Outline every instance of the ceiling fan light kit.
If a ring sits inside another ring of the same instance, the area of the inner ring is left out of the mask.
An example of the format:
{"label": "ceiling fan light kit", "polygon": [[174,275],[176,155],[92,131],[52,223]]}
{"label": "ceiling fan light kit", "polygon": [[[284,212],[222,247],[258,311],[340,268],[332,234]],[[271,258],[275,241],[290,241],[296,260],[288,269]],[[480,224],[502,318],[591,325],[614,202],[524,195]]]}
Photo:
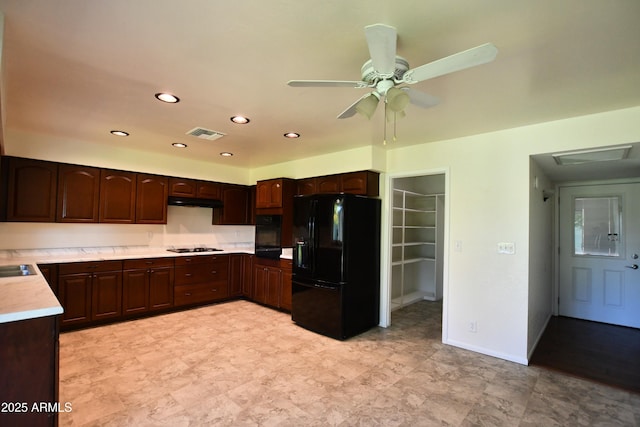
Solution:
{"label": "ceiling fan light kit", "polygon": [[378,104],[380,97],[376,92],[369,94],[363,98],[358,101],[355,107],[356,112],[370,119],[374,113]]}
{"label": "ceiling fan light kit", "polygon": [[398,87],[404,84],[411,85],[419,82],[490,62],[494,60],[498,52],[497,48],[490,42],[411,69],[407,60],[396,55],[397,33],[396,28],[383,24],[375,24],[364,27],[370,58],[361,68],[361,81],[303,80],[289,80],[288,85],[294,87],[336,87],[373,88],[373,91],[359,99],[337,116],[338,120],[351,117],[357,112],[370,119],[373,115],[380,99],[384,97],[385,109],[385,116],[389,117],[391,111],[394,119],[404,116],[404,110],[410,103],[422,108],[428,108],[438,104],[439,100],[432,95],[404,86]]}

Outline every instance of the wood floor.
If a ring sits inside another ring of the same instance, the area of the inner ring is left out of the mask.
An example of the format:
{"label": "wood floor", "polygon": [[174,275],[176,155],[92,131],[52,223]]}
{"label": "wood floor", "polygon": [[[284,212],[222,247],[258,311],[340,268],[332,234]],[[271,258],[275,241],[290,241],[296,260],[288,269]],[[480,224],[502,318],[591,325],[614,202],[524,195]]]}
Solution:
{"label": "wood floor", "polygon": [[565,317],[552,317],[531,359],[531,364],[551,369],[637,393],[640,393],[640,329],[636,329]]}

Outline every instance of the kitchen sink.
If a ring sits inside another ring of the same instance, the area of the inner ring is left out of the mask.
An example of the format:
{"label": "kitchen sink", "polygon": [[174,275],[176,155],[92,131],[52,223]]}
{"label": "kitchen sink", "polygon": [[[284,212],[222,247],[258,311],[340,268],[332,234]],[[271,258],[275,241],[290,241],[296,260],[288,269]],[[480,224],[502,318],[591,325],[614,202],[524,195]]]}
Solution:
{"label": "kitchen sink", "polygon": [[14,265],[0,266],[0,278],[9,277],[15,277],[22,276],[35,275],[36,271],[33,265],[22,264],[18,265]]}

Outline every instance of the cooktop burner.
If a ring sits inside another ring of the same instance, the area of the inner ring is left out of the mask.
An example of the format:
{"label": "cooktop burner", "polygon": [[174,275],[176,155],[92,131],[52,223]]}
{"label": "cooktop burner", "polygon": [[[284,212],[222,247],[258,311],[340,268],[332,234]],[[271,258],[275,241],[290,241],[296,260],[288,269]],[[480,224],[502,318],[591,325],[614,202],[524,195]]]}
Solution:
{"label": "cooktop burner", "polygon": [[167,249],[167,251],[178,253],[189,253],[206,252],[210,252],[223,251],[222,249],[203,247],[197,247],[195,248],[177,248]]}

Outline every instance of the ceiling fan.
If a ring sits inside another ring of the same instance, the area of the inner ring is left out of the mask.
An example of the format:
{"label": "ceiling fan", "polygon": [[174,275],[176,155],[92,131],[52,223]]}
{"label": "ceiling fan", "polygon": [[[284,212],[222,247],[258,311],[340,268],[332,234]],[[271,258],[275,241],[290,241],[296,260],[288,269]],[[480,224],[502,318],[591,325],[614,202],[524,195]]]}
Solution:
{"label": "ceiling fan", "polygon": [[410,103],[427,109],[439,103],[438,98],[405,86],[397,87],[404,84],[412,84],[486,63],[495,59],[498,51],[493,44],[487,43],[411,69],[406,59],[396,55],[397,32],[395,28],[384,24],[373,24],[364,28],[371,59],[364,63],[361,69],[362,81],[310,80],[290,80],[287,84],[293,87],[338,87],[373,88],[373,90],[363,96],[338,115],[338,119],[350,118],[357,112],[371,118],[380,99],[384,98],[386,111],[404,114],[404,108]]}

